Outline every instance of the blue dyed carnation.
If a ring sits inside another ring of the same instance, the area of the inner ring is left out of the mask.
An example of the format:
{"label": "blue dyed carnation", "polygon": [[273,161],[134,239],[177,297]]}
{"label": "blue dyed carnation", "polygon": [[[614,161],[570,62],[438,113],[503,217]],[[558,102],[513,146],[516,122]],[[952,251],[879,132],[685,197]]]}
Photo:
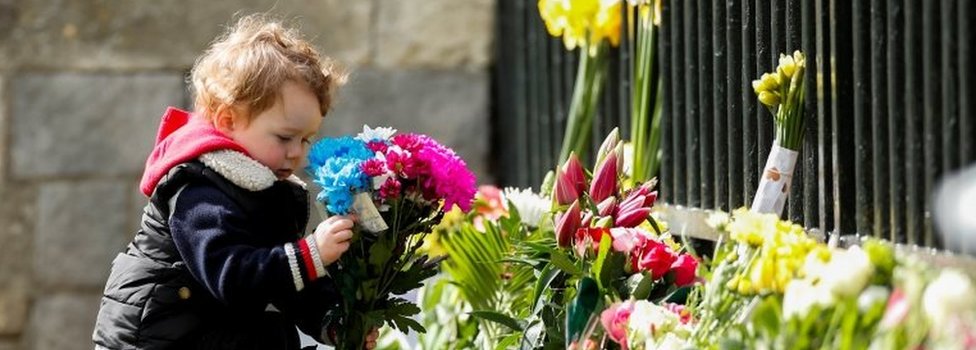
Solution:
{"label": "blue dyed carnation", "polygon": [[323,165],[317,168],[313,178],[314,182],[323,188],[316,198],[325,204],[330,213],[341,215],[347,214],[352,204],[354,194],[368,189],[370,179],[361,169],[360,165],[363,161],[358,159],[348,158],[330,158]]}
{"label": "blue dyed carnation", "polygon": [[324,138],[315,143],[312,147],[308,155],[308,165],[306,170],[310,175],[314,176],[318,168],[322,167],[329,159],[342,158],[365,160],[373,157],[374,153],[368,149],[366,143],[360,140],[347,136],[332,138]]}

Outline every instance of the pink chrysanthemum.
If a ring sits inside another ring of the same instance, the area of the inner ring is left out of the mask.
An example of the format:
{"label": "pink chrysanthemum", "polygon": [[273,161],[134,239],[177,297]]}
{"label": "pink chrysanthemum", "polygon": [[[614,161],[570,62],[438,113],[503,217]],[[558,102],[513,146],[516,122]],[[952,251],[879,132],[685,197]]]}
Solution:
{"label": "pink chrysanthemum", "polygon": [[[428,176],[422,184],[426,192],[432,190],[436,195],[444,200],[444,209],[449,210],[455,203],[464,211],[469,211],[476,191],[475,182],[475,177],[468,169],[464,161],[451,150],[441,145],[429,137],[423,135],[403,134],[403,144],[419,148],[412,155],[423,163]],[[396,136],[393,142],[397,142]]]}
{"label": "pink chrysanthemum", "polygon": [[359,165],[364,174],[370,177],[374,177],[386,174],[387,170],[386,163],[379,159],[374,158],[365,161]]}
{"label": "pink chrysanthemum", "polygon": [[380,198],[385,199],[395,198],[399,196],[401,191],[401,185],[399,181],[392,177],[390,177],[380,186],[379,192]]}
{"label": "pink chrysanthemum", "polygon": [[389,147],[389,146],[386,141],[378,140],[374,140],[367,143],[367,148],[374,152],[386,153],[386,152]]}

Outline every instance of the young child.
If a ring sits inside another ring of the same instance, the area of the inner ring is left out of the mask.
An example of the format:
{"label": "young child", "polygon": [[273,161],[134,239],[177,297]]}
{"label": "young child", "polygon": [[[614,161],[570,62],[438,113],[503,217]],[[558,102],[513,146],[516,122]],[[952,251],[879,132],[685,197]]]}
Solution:
{"label": "young child", "polygon": [[[310,212],[306,187],[293,173],[301,169],[312,140],[332,103],[334,90],[345,80],[343,75],[294,31],[262,16],[250,16],[243,18],[198,59],[191,73],[195,102],[194,115],[171,107],[163,115],[155,146],[148,159],[140,188],[150,198],[142,217],[141,228],[127,248],[114,259],[92,336],[97,349],[299,349],[300,343],[296,326],[322,343],[328,337],[323,317],[339,301],[324,267],[336,261],[348,248],[353,222],[350,217],[332,217],[319,224],[312,235],[302,237]],[[375,346],[375,331],[369,339],[368,348]]]}

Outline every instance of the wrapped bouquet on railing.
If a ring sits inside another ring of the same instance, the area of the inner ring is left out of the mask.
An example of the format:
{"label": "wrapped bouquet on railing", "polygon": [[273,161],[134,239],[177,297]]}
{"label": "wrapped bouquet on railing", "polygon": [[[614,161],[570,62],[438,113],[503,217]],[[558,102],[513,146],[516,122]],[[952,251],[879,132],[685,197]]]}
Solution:
{"label": "wrapped bouquet on railing", "polygon": [[340,308],[328,317],[337,325],[336,348],[341,349],[362,349],[367,333],[373,328],[387,323],[400,330],[424,331],[423,327],[411,317],[421,310],[408,300],[397,297],[421,286],[421,282],[437,273],[437,261],[429,258],[419,250],[426,236],[440,220],[444,212],[456,205],[464,211],[469,211],[475,192],[475,178],[462,159],[449,149],[427,136],[415,134],[395,134],[396,130],[385,128],[371,129],[367,126],[357,137],[325,138],[315,144],[310,151],[307,171],[321,188],[317,200],[325,205],[325,211],[330,215],[356,213],[357,222],[350,248],[329,270],[342,297]]}
{"label": "wrapped bouquet on railing", "polygon": [[766,106],[773,115],[776,138],[768,157],[751,208],[754,212],[781,214],[789,191],[797,158],[803,143],[803,108],[805,84],[804,76],[806,60],[804,55],[799,51],[795,51],[792,56],[781,53],[778,66],[774,72],[763,74],[761,78],[752,82],[753,87],[761,103]]}

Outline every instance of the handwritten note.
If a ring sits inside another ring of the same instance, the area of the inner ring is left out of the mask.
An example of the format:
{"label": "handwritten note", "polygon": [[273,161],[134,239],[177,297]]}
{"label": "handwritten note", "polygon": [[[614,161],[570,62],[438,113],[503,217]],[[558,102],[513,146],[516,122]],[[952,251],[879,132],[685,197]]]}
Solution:
{"label": "handwritten note", "polygon": [[357,220],[363,229],[375,233],[383,231],[389,228],[387,224],[382,217],[374,204],[368,193],[359,193],[354,196],[354,200],[352,210],[357,216]]}

